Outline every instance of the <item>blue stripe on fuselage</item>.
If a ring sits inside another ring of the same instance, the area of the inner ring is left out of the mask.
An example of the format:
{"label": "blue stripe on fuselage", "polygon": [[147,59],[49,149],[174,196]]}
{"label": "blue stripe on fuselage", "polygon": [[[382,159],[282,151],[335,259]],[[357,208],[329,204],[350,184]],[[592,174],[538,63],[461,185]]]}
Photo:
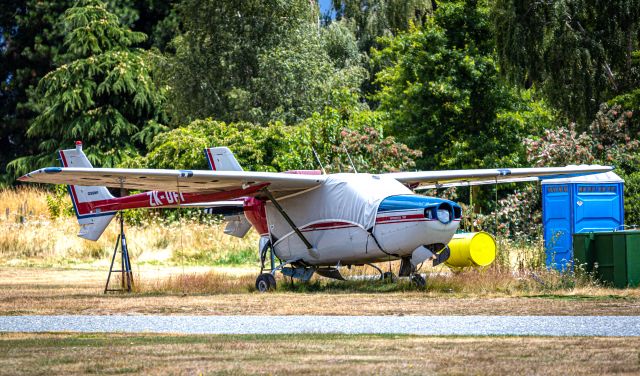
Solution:
{"label": "blue stripe on fuselage", "polygon": [[451,201],[439,198],[416,195],[397,195],[395,196],[390,196],[384,199],[380,204],[378,209],[378,213],[385,212],[404,210],[421,209],[436,206],[442,203],[446,202],[455,207],[460,206]]}

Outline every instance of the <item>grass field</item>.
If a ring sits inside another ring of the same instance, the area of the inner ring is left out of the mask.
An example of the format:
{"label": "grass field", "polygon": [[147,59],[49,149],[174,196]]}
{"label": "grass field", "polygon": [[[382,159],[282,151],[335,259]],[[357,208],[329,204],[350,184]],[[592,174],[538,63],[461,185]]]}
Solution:
{"label": "grass field", "polygon": [[[31,265],[65,267],[77,265],[103,267],[108,264],[119,230],[118,222],[114,219],[101,238],[96,242],[85,240],[77,237],[79,227],[74,216],[53,216],[49,207],[70,206],[70,200],[65,196],[59,198],[39,189],[29,187],[16,190],[0,190],[0,265]],[[252,230],[243,240],[223,234],[225,223],[203,223],[185,218],[179,220],[145,220],[135,226],[126,226],[126,233],[131,256],[136,264],[165,265],[234,265],[251,263],[257,266],[258,258],[256,250],[259,236]]]}
{"label": "grass field", "polygon": [[[257,250],[258,236],[253,230],[243,240],[223,234],[224,224],[184,218],[178,220],[148,219],[137,220],[137,226],[127,226],[127,240],[135,271],[154,269],[166,278],[143,278],[136,291],[144,293],[195,293],[244,292],[251,289],[257,272],[258,260]],[[112,223],[98,242],[87,241],[77,237],[78,226],[74,217],[55,214],[70,211],[70,201],[64,192],[53,193],[28,187],[15,190],[0,190],[0,227],[0,266],[50,268],[107,269],[118,231],[117,223]],[[461,294],[495,294],[518,295],[570,293],[577,288],[583,291],[600,289],[588,275],[565,275],[547,271],[541,264],[540,250],[533,244],[516,247],[501,241],[498,261],[488,270],[454,274],[444,265],[434,268],[426,265],[423,271],[429,274],[428,291]],[[293,292],[335,291],[380,292],[417,291],[409,283],[387,284],[364,282],[332,283],[316,278],[309,284],[297,284],[292,287],[281,283],[281,290]],[[228,278],[219,274],[177,273],[166,275],[165,270],[193,266],[211,267],[232,266],[252,269],[252,277],[242,275],[238,278]],[[360,277],[377,273],[371,268],[357,267],[351,270],[342,269],[349,277]],[[391,266],[397,271],[397,263],[381,263],[380,267],[386,270]]]}
{"label": "grass field", "polygon": [[138,283],[150,285],[140,287],[143,291],[130,294],[102,294],[107,272],[98,270],[39,268],[13,268],[1,267],[0,272],[0,315],[51,314],[183,314],[206,315],[262,314],[285,315],[303,314],[326,315],[640,315],[640,289],[581,288],[551,292],[512,293],[495,291],[482,293],[474,292],[450,292],[446,290],[389,289],[389,291],[373,291],[366,285],[345,286],[340,283],[319,283],[313,291],[286,287],[287,282],[279,278],[281,288],[274,293],[262,294],[255,292],[252,287],[256,270],[220,268],[214,271],[201,267],[185,268],[184,273],[197,281],[199,275],[216,275],[216,285],[209,291],[189,291],[181,292],[179,284],[174,286],[176,291],[156,289],[169,279],[184,272],[181,268],[159,267],[155,269],[141,269],[137,276]]}
{"label": "grass field", "polygon": [[[564,275],[525,265],[539,264],[540,254],[534,245],[523,249],[507,249],[502,258],[508,261],[483,271],[473,270],[455,274],[443,267],[424,269],[428,274],[427,288],[418,288],[403,280],[393,283],[357,280],[339,283],[315,277],[310,283],[291,283],[278,276],[278,290],[267,294],[255,293],[253,285],[259,271],[255,251],[258,236],[252,232],[245,240],[224,236],[222,225],[183,221],[142,223],[127,229],[135,276],[135,292],[128,294],[103,294],[109,259],[117,233],[113,224],[98,243],[77,239],[77,222],[71,217],[50,218],[46,193],[36,189],[0,191],[0,315],[106,314],[227,315],[640,315],[640,289],[604,288],[587,275]],[[560,375],[640,374],[640,338],[456,337],[357,335],[204,336],[192,335],[30,333],[0,333],[0,375],[27,374],[426,374],[542,374]],[[354,278],[375,273],[371,268],[354,268],[344,273]],[[389,263],[379,265],[387,271]]]}
{"label": "grass field", "polygon": [[29,374],[260,374],[268,375],[289,374],[315,375],[320,374],[380,375],[417,374],[501,374],[595,375],[608,374],[632,375],[640,373],[640,338],[563,338],[541,337],[438,337],[371,335],[186,336],[175,335],[61,334],[52,333],[34,334],[8,333],[0,335],[0,375]]}

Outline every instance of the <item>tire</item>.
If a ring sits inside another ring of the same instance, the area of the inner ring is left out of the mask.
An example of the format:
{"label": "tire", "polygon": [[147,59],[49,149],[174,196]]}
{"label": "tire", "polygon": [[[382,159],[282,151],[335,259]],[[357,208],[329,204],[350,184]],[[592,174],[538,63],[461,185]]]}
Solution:
{"label": "tire", "polygon": [[415,274],[410,277],[411,278],[411,282],[417,286],[418,287],[422,288],[426,286],[426,281],[424,277],[423,277],[419,274]]}
{"label": "tire", "polygon": [[269,279],[271,288],[273,290],[275,290],[277,285],[276,284],[276,280],[273,274],[267,273],[267,278]]}
{"label": "tire", "polygon": [[255,287],[256,285],[256,289],[260,292],[267,292],[273,290],[276,286],[275,279],[271,274],[267,273],[262,273],[257,277]]}

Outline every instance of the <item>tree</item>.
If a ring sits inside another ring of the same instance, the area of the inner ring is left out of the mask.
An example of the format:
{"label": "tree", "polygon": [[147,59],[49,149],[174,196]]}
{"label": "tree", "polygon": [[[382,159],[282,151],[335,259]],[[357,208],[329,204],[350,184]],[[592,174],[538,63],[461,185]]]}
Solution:
{"label": "tree", "polygon": [[358,172],[379,172],[408,169],[414,166],[414,160],[420,153],[383,135],[381,120],[385,114],[369,110],[360,103],[356,95],[345,91],[331,106],[294,126],[288,126],[280,122],[272,122],[266,126],[245,122],[227,123],[210,119],[198,120],[155,137],[146,156],[129,159],[123,163],[128,167],[174,168],[208,168],[202,150],[212,146],[229,146],[244,169],[256,171],[280,171],[319,168],[314,153],[314,149],[328,172],[343,172],[351,170],[351,162],[347,156],[349,154]]}
{"label": "tree", "polygon": [[[38,99],[35,89],[40,79],[46,74],[65,62],[60,57],[63,50],[65,30],[61,21],[65,11],[74,4],[76,0],[10,0],[4,2],[0,10],[0,118],[3,125],[0,130],[0,185],[13,183],[13,175],[4,173],[6,164],[21,155],[34,154],[38,152],[38,140],[26,137],[26,132],[30,124],[37,115],[36,103]],[[134,2],[130,0],[108,0],[107,9],[116,14],[121,22],[137,31],[153,32],[153,37],[146,44],[161,47],[167,43],[157,31],[159,22],[172,24],[163,20],[170,13],[171,1],[158,3],[152,0]],[[172,27],[165,31],[170,32]]]}
{"label": "tree", "polygon": [[39,114],[27,131],[27,136],[38,141],[40,154],[18,158],[7,166],[17,173],[23,173],[35,167],[54,163],[56,150],[73,144],[73,140],[84,140],[89,146],[88,158],[104,167],[116,165],[126,153],[132,153],[163,127],[156,122],[162,119],[161,107],[163,99],[162,91],[154,85],[151,76],[153,53],[132,46],[145,40],[146,36],[142,33],[132,31],[120,24],[118,17],[108,11],[104,3],[97,0],[84,0],[65,12],[62,25],[66,31],[64,46],[66,51],[60,58],[63,64],[42,78],[38,84],[36,108]]}
{"label": "tree", "polygon": [[37,84],[38,80],[51,70],[58,59],[59,49],[62,44],[63,34],[57,26],[57,19],[71,3],[71,0],[55,1],[16,0],[3,3],[0,11],[0,117],[2,124],[0,131],[0,169],[2,173],[0,185],[9,184],[13,181],[13,175],[4,174],[6,164],[21,155],[37,152],[37,142],[26,137],[26,130],[29,123],[36,115],[29,103],[28,95]]}
{"label": "tree", "polygon": [[[640,191],[640,153],[639,130],[630,122],[634,114],[630,111],[623,111],[620,106],[601,105],[594,119],[588,127],[580,127],[572,123],[566,126],[546,130],[542,136],[526,138],[525,143],[529,162],[536,166],[563,166],[571,164],[599,164],[616,166],[615,172],[625,180],[625,222],[629,224],[640,224],[640,204],[636,203]],[[511,238],[518,240],[529,240],[540,236],[541,220],[541,194],[537,186],[528,186],[523,190],[512,194],[499,201],[497,211],[491,214],[500,224],[496,230]],[[493,221],[487,220],[487,225],[491,226]],[[586,131],[578,131],[577,128],[586,128]]]}
{"label": "tree", "polygon": [[355,34],[362,52],[368,53],[371,47],[375,47],[377,38],[384,36],[391,36],[403,31],[408,30],[410,25],[421,25],[433,11],[435,1],[429,0],[337,0],[332,2],[338,20],[345,20]]}
{"label": "tree", "polygon": [[418,167],[427,169],[442,168],[473,168],[504,165],[518,165],[523,163],[523,150],[521,142],[529,125],[514,116],[509,116],[514,110],[527,108],[512,90],[501,83],[493,50],[491,27],[486,2],[453,1],[440,4],[433,16],[428,17],[423,25],[391,38],[382,39],[384,48],[374,51],[374,61],[382,67],[375,80],[381,89],[373,96],[380,103],[379,110],[388,113],[387,129],[410,147],[421,150],[423,157],[418,162]]}
{"label": "tree", "polygon": [[[210,117],[228,122],[245,121],[264,124],[274,121],[283,121],[291,125],[322,109],[334,90],[346,87],[356,90],[367,74],[359,64],[359,59],[350,55],[351,35],[342,34],[342,38],[333,38],[336,33],[325,33],[317,22],[317,3],[304,0],[284,2],[275,0],[263,1],[254,0],[241,2],[230,0],[203,1],[185,0],[177,7],[179,18],[183,24],[183,32],[172,42],[177,52],[167,57],[163,67],[164,77],[170,88],[170,109],[176,123],[185,123],[194,119]],[[348,53],[348,59],[340,61],[336,53]],[[325,42],[325,36],[332,39]]]}
{"label": "tree", "polygon": [[640,69],[632,64],[632,52],[637,50],[640,39],[640,0],[567,0],[549,1],[527,0],[497,0],[494,9],[494,17],[497,50],[503,74],[512,82],[525,87],[535,85],[541,89],[553,106],[559,108],[570,121],[587,125],[598,110],[599,104],[637,87],[640,82]]}
{"label": "tree", "polygon": [[166,79],[171,88],[170,94],[171,110],[178,123],[199,118],[212,117],[223,120],[245,120],[236,118],[229,114],[238,114],[234,107],[244,110],[248,107],[254,107],[252,80],[259,75],[260,67],[260,55],[274,48],[298,32],[300,27],[314,22],[312,10],[307,0],[298,0],[288,2],[255,0],[239,2],[231,0],[213,1],[184,0],[177,6],[177,14],[183,25],[183,31],[173,42],[177,52],[168,58],[165,65]]}

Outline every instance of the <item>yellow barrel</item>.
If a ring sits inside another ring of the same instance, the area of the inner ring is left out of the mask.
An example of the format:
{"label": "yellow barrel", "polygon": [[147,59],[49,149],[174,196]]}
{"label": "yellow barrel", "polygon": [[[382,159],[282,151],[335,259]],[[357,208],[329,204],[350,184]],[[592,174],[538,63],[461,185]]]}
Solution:
{"label": "yellow barrel", "polygon": [[474,233],[465,233],[455,234],[448,245],[450,249],[450,258],[444,263],[448,266],[454,268],[462,268],[470,266],[478,266],[482,267],[490,265],[495,259],[496,253],[496,244],[494,238],[489,234],[485,232],[478,232]]}

